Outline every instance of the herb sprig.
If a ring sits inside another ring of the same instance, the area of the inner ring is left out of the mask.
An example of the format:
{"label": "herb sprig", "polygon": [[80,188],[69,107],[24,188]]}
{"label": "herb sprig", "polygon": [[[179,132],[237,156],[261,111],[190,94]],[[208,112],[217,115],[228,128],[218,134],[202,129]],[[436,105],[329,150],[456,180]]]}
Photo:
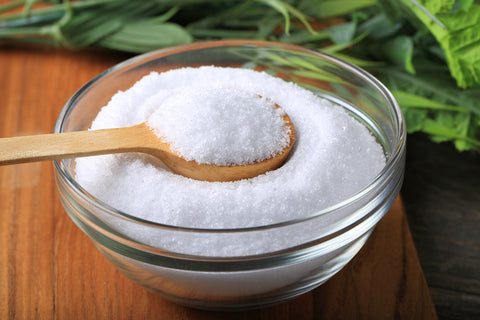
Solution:
{"label": "herb sprig", "polygon": [[375,74],[393,93],[399,102],[405,115],[408,132],[425,132],[435,142],[452,141],[458,150],[480,150],[480,24],[480,4],[474,0],[241,0],[166,0],[144,1],[116,0],[50,1],[28,0],[7,2],[0,6],[0,41],[35,42],[76,49],[93,46],[135,53],[141,53],[164,47],[204,40],[241,38],[276,41],[296,44],[331,54],[360,66]]}

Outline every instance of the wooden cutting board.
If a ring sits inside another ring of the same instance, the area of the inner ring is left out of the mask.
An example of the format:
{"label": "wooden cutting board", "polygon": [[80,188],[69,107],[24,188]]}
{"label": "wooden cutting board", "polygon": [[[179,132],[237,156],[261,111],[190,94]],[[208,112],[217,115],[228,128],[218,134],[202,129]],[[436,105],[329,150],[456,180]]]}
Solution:
{"label": "wooden cutting board", "polygon": [[[0,319],[240,319],[436,319],[435,309],[419,262],[400,198],[380,222],[363,249],[343,270],[322,286],[291,301],[264,309],[231,313],[219,313],[184,308],[154,295],[134,284],[115,269],[96,249],[89,239],[74,224],[61,207],[54,183],[51,163],[45,162],[0,167]],[[71,95],[88,80],[127,57],[123,55],[99,51],[72,52],[50,48],[0,45],[0,137],[6,137],[51,132],[58,113]]]}

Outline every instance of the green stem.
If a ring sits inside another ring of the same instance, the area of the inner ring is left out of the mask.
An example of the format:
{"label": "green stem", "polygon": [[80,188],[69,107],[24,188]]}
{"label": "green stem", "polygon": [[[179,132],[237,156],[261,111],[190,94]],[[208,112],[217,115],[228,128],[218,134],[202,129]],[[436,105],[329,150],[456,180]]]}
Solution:
{"label": "green stem", "polygon": [[[5,26],[7,21],[18,20],[29,20],[34,17],[38,18],[45,17],[50,17],[53,15],[58,15],[62,16],[64,12],[64,4],[54,4],[49,6],[40,8],[32,9],[30,12],[30,18],[26,18],[24,12],[18,13],[13,13],[6,15],[0,17],[0,25],[4,24]],[[120,1],[104,0],[87,0],[83,1],[75,1],[69,5],[75,10],[99,6],[103,4],[115,2],[119,2]],[[19,1],[23,4],[26,1]]]}
{"label": "green stem", "polygon": [[194,37],[203,38],[221,38],[228,39],[238,38],[257,39],[257,33],[253,31],[242,31],[230,30],[210,29],[204,30],[194,29],[189,31]]}
{"label": "green stem", "polygon": [[50,32],[45,29],[46,28],[32,27],[22,27],[20,28],[0,28],[0,38],[25,38],[50,35]]}
{"label": "green stem", "polygon": [[478,147],[480,146],[480,141],[470,137],[461,135],[447,127],[444,126],[430,119],[426,119],[425,124],[422,131],[428,134],[435,135],[443,137],[450,139],[458,139],[463,140],[474,145]]}

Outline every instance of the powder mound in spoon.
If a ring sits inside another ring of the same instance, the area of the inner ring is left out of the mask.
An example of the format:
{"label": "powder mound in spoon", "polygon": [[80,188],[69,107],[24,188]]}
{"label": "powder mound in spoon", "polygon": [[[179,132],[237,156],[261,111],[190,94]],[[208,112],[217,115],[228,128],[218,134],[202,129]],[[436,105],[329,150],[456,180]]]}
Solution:
{"label": "powder mound in spoon", "polygon": [[194,160],[198,163],[226,166],[233,165],[243,165],[269,159],[282,151],[290,143],[289,130],[282,117],[286,114],[281,108],[277,108],[273,101],[261,97],[255,93],[227,88],[190,88],[181,91],[165,99],[161,94],[158,98],[158,107],[149,118],[147,123],[160,138],[164,142],[168,143],[173,151],[187,160]]}

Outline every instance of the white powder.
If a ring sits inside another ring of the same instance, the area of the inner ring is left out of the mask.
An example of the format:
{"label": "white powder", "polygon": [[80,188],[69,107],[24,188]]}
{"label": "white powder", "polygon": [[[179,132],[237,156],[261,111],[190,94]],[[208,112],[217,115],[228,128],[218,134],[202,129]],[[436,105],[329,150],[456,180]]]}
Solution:
{"label": "white powder", "polygon": [[[172,173],[165,169],[152,157],[139,154],[121,154],[76,159],[76,178],[80,185],[93,195],[119,210],[144,219],[171,225],[205,228],[231,228],[264,225],[284,221],[311,214],[341,201],[353,195],[372,181],[385,165],[385,159],[381,146],[364,126],[347,114],[343,108],[315,95],[306,89],[267,74],[245,69],[203,67],[178,69],[159,74],[154,72],[144,77],[127,91],[117,93],[98,115],[90,128],[95,129],[129,126],[149,120],[157,127],[175,132],[181,127],[194,130],[198,135],[199,123],[186,122],[180,119],[178,110],[172,113],[163,122],[159,119],[171,111],[154,114],[162,104],[167,109],[191,107],[188,103],[193,100],[195,112],[200,112],[203,105],[210,111],[215,108],[213,102],[218,101],[221,106],[229,103],[230,95],[216,95],[226,88],[235,88],[236,92],[251,92],[275,102],[290,116],[296,131],[296,143],[287,162],[278,169],[251,179],[232,182],[208,182],[192,180]],[[267,141],[252,142],[251,150],[239,150],[230,145],[229,136],[220,134],[221,138],[218,144],[211,142],[196,148],[187,142],[181,152],[193,158],[203,158],[213,162],[217,151],[223,149],[229,152],[219,152],[221,161],[250,161],[248,154],[258,158],[262,148],[266,148],[265,154],[272,154],[283,142],[281,135],[269,134]],[[248,112],[246,121],[252,121],[252,130],[261,130],[265,120],[272,120],[271,116],[262,116],[257,120]],[[229,112],[240,110],[241,99],[252,103],[252,97],[242,93],[234,93],[234,98],[239,100]],[[222,123],[210,121],[219,124],[221,133],[226,130]],[[227,157],[231,150],[235,155],[231,160]],[[199,253],[203,248],[187,248]],[[268,145],[272,140],[273,149],[268,149]],[[242,141],[239,147],[249,147]]]}
{"label": "white powder", "polygon": [[226,166],[231,165],[242,165],[267,159],[281,152],[289,143],[289,131],[282,118],[285,113],[272,102],[253,93],[226,88],[190,88],[186,90],[177,90],[174,94],[168,92],[168,97],[162,92],[149,99],[149,103],[158,105],[157,109],[149,118],[147,123],[162,140],[170,145],[172,151],[188,160],[194,160],[198,163],[202,163]]}

